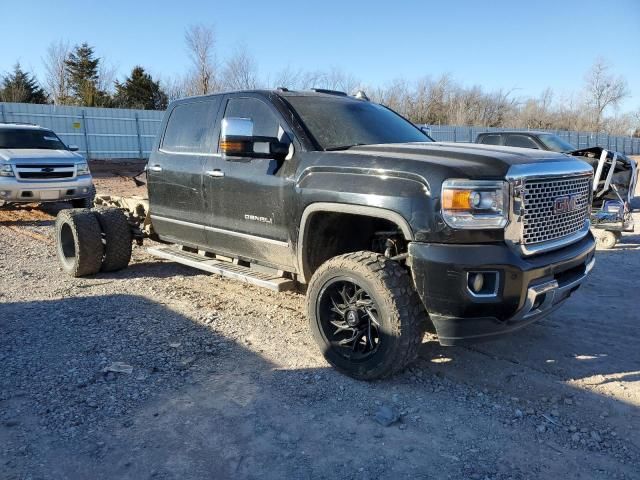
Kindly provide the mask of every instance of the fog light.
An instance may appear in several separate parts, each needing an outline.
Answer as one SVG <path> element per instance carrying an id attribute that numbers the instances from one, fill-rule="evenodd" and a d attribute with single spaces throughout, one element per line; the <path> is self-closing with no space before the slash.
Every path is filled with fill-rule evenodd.
<path id="1" fill-rule="evenodd" d="M 85 188 L 82 188 L 82 193 L 88 193 L 89 189 L 87 187 L 83 187 Z"/>
<path id="2" fill-rule="evenodd" d="M 9 196 L 10 191 L 0 191 L 0 195 L 1 197 L 5 197 Z"/>
<path id="3" fill-rule="evenodd" d="M 472 296 L 477 297 L 497 297 L 499 286 L 499 272 L 495 271 L 485 271 L 479 272 L 467 272 L 467 289 Z"/>
<path id="4" fill-rule="evenodd" d="M 475 293 L 479 293 L 484 285 L 484 275 L 481 273 L 475 273 L 470 276 L 471 285 L 472 289 Z"/>

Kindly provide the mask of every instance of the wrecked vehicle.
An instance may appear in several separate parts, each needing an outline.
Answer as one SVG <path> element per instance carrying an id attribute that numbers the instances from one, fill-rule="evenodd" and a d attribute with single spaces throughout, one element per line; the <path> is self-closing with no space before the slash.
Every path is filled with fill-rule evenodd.
<path id="1" fill-rule="evenodd" d="M 53 131 L 33 124 L 11 123 L 0 122 L 0 206 L 12 203 L 35 203 L 67 201 L 75 208 L 90 207 L 93 203 L 95 192 L 90 171 L 86 159 L 77 152 L 78 148 L 72 145 L 66 146 Z"/>
<path id="2" fill-rule="evenodd" d="M 633 200 L 637 181 L 637 166 L 634 160 L 621 153 L 598 147 L 578 149 L 558 136 L 548 132 L 526 131 L 502 131 L 482 133 L 477 136 L 476 143 L 483 144 L 538 149 L 563 153 L 582 158 L 594 168 L 592 215 L 591 222 L 599 245 L 606 249 L 613 248 L 621 237 L 622 232 L 634 232 L 634 225 L 632 215 Z"/>
<path id="3" fill-rule="evenodd" d="M 558 153 L 467 144 L 438 144 L 400 115 L 361 96 L 323 90 L 301 92 L 284 89 L 236 92 L 177 100 L 168 108 L 147 167 L 149 199 L 97 196 L 102 209 L 61 211 L 56 221 L 57 254 L 66 273 L 78 276 L 126 267 L 131 253 L 131 241 L 158 240 L 148 251 L 162 258 L 277 291 L 305 287 L 310 330 L 326 359 L 339 370 L 358 379 L 374 379 L 397 373 L 415 358 L 426 328 L 436 333 L 442 346 L 493 338 L 519 329 L 555 311 L 583 283 L 594 264 L 595 241 L 588 227 L 593 169 L 583 161 Z"/>

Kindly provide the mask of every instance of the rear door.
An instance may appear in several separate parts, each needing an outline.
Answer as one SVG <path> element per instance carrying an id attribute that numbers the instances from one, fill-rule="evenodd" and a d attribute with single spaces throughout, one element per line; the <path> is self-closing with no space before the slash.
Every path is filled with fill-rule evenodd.
<path id="1" fill-rule="evenodd" d="M 283 163 L 291 160 L 277 160 L 270 158 L 235 158 L 218 156 L 207 160 L 204 177 L 204 192 L 207 223 L 206 234 L 208 244 L 216 251 L 251 260 L 258 260 L 276 266 L 286 268 L 294 265 L 285 212 L 294 187 L 293 177 L 283 174 Z M 281 137 L 284 131 L 293 140 L 293 134 L 277 110 L 269 103 L 257 96 L 227 96 L 220 117 L 250 118 L 254 123 L 254 136 Z"/>
<path id="2" fill-rule="evenodd" d="M 209 97 L 193 101 L 177 103 L 171 111 L 157 151 L 153 152 L 148 163 L 149 193 L 152 219 L 155 231 L 164 239 L 177 243 L 196 246 L 206 246 L 204 224 L 203 191 L 202 174 L 204 162 L 213 154 L 217 140 L 213 136 L 215 121 L 221 102 L 220 97 Z"/>

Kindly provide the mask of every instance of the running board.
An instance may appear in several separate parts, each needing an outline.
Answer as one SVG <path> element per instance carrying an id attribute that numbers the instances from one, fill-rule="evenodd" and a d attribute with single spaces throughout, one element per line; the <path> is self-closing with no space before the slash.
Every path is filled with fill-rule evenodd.
<path id="1" fill-rule="evenodd" d="M 294 289 L 295 285 L 294 280 L 276 275 L 254 270 L 249 267 L 240 265 L 227 261 L 218 260 L 211 257 L 178 249 L 171 246 L 165 246 L 161 247 L 150 247 L 146 250 L 151 254 L 158 257 L 192 267 L 212 273 L 276 291 L 282 291 Z"/>

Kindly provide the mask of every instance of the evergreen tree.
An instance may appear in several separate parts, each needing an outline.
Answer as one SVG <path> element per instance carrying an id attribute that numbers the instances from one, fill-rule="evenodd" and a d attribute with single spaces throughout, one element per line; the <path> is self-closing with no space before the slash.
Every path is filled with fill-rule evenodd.
<path id="1" fill-rule="evenodd" d="M 82 45 L 76 46 L 65 61 L 65 64 L 70 88 L 77 104 L 85 106 L 106 106 L 109 102 L 109 98 L 106 92 L 102 91 L 98 88 L 100 58 L 95 58 L 94 49 L 85 42 Z"/>
<path id="2" fill-rule="evenodd" d="M 42 104 L 47 103 L 47 97 L 45 93 L 34 76 L 27 72 L 23 71 L 19 63 L 16 63 L 12 72 L 8 74 L 2 79 L 2 83 L 0 89 L 0 100 L 8 102 L 33 103 Z"/>
<path id="3" fill-rule="evenodd" d="M 167 95 L 161 88 L 159 82 L 155 81 L 141 66 L 137 66 L 132 69 L 131 74 L 121 83 L 117 81 L 115 82 L 116 93 L 114 99 L 116 105 L 120 107 L 150 110 L 162 110 L 166 109 L 168 101 Z"/>

